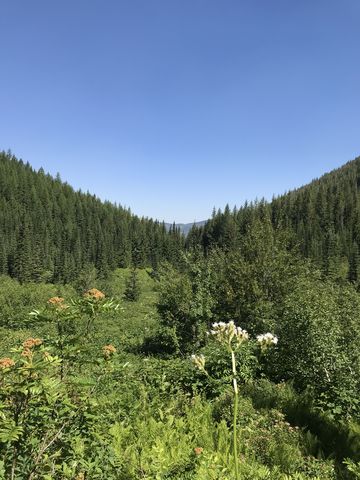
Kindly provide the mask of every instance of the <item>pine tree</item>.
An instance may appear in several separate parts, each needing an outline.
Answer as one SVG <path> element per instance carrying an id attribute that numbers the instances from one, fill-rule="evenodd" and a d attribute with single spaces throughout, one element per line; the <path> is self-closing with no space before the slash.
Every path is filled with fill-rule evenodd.
<path id="1" fill-rule="evenodd" d="M 359 248 L 356 242 L 354 242 L 351 249 L 349 260 L 349 265 L 348 278 L 350 282 L 354 283 L 358 283 L 360 279 L 360 263 Z"/>
<path id="2" fill-rule="evenodd" d="M 129 275 L 126 280 L 125 286 L 124 297 L 126 300 L 134 302 L 138 300 L 140 296 L 140 289 L 137 272 L 135 267 L 134 266 L 131 270 Z"/>

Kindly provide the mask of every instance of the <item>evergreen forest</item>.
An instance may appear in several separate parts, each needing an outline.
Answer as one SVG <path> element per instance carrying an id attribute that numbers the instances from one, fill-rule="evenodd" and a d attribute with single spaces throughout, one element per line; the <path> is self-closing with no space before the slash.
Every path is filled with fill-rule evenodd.
<path id="1" fill-rule="evenodd" d="M 81 271 L 94 267 L 101 277 L 118 267 L 124 268 L 133 265 L 140 267 L 151 266 L 155 268 L 159 262 L 165 260 L 173 262 L 184 244 L 184 240 L 176 227 L 171 227 L 168 232 L 163 223 L 132 215 L 130 210 L 108 203 L 102 203 L 96 196 L 74 191 L 68 184 L 61 182 L 59 174 L 55 179 L 40 169 L 37 173 L 29 165 L 17 160 L 11 153 L 1 152 L 0 157 L 0 230 L 1 234 L 0 273 L 16 278 L 21 282 L 32 281 L 44 281 L 67 283 L 73 281 Z"/>
<path id="2" fill-rule="evenodd" d="M 135 216 L 130 210 L 74 189 L 59 178 L 34 169 L 8 152 L 1 152 L 0 165 L 0 480 L 357 480 L 360 473 L 360 157 L 298 189 L 267 201 L 258 199 L 239 208 L 216 210 L 204 225 L 194 225 L 185 237 L 175 223 L 169 228 L 160 221 Z"/>

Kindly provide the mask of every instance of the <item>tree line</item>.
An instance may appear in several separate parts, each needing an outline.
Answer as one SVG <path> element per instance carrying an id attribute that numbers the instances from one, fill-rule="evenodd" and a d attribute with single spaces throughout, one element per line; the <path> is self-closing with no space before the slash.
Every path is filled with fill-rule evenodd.
<path id="1" fill-rule="evenodd" d="M 354 160 L 298 189 L 274 198 L 269 202 L 262 200 L 244 204 L 241 208 L 231 210 L 228 204 L 223 211 L 214 209 L 211 219 L 202 227 L 193 227 L 187 238 L 187 247 L 191 248 L 195 245 L 200 245 L 207 252 L 216 247 L 229 251 L 236 250 L 241 242 L 241 238 L 256 221 L 271 221 L 274 228 L 287 231 L 293 236 L 293 242 L 304 256 L 313 260 L 326 276 L 340 282 L 348 280 L 356 284 L 360 282 L 360 260 L 359 256 L 360 236 L 360 156 Z"/>
<path id="2" fill-rule="evenodd" d="M 130 210 L 107 202 L 103 202 L 94 195 L 77 191 L 62 181 L 59 175 L 55 178 L 45 173 L 43 169 L 36 171 L 28 164 L 18 159 L 9 152 L 0 152 L 0 274 L 9 275 L 23 282 L 29 281 L 72 282 L 83 269 L 95 266 L 99 276 L 106 276 L 108 272 L 118 267 L 134 266 L 139 267 L 151 266 L 155 268 L 159 262 L 166 260 L 174 263 L 184 245 L 184 238 L 175 225 L 168 230 L 163 223 L 133 215 Z"/>
<path id="3" fill-rule="evenodd" d="M 27 163 L 17 159 L 10 153 L 0 152 L 0 274 L 7 274 L 23 282 L 28 281 L 72 282 L 84 268 L 95 267 L 100 277 L 119 267 L 152 267 L 156 270 L 163 260 L 177 265 L 184 250 L 202 249 L 206 254 L 214 249 L 219 248 L 226 252 L 235 251 L 239 248 L 242 238 L 256 222 L 270 222 L 275 229 L 287 231 L 292 243 L 302 255 L 312 260 L 325 276 L 339 282 L 349 281 L 357 285 L 360 280 L 360 207 L 359 196 L 360 174 L 360 157 L 298 189 L 274 198 L 269 202 L 262 200 L 246 203 L 240 208 L 232 209 L 227 205 L 223 211 L 214 209 L 212 216 L 203 226 L 194 226 L 185 239 L 175 224 L 168 229 L 165 224 L 158 221 L 133 215 L 130 210 L 107 202 L 103 202 L 94 195 L 75 190 L 58 176 L 54 178 L 42 170 L 36 171 Z"/>

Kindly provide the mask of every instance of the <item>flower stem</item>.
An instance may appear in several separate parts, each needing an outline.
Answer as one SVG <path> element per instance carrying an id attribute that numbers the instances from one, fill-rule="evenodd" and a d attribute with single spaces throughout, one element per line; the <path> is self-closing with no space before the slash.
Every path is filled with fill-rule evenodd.
<path id="1" fill-rule="evenodd" d="M 235 469 L 235 476 L 236 480 L 240 479 L 239 475 L 238 464 L 237 441 L 237 424 L 238 402 L 238 389 L 236 375 L 237 374 L 236 369 L 236 364 L 235 355 L 233 350 L 231 350 L 232 362 L 233 381 L 234 397 L 234 401 L 233 424 L 233 450 Z"/>

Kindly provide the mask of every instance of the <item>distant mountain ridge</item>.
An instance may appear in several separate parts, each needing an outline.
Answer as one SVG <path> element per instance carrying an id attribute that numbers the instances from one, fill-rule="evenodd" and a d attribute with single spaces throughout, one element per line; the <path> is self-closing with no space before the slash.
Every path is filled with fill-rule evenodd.
<path id="1" fill-rule="evenodd" d="M 194 225 L 196 227 L 201 227 L 205 225 L 208 220 L 202 220 L 204 221 L 200 221 L 191 223 L 175 223 L 175 227 L 181 231 L 179 232 L 183 234 L 186 236 Z M 174 226 L 174 223 L 165 223 L 165 226 L 168 231 Z"/>

